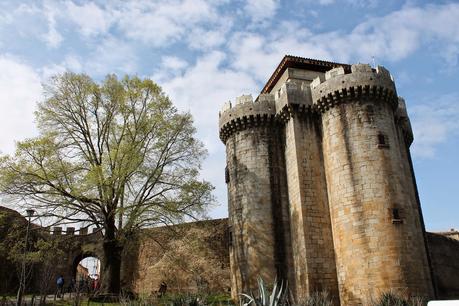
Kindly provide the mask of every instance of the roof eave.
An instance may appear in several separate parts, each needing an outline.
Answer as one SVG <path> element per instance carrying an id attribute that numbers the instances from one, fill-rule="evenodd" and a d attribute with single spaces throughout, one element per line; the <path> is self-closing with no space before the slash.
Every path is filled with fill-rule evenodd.
<path id="1" fill-rule="evenodd" d="M 350 64 L 345 64 L 339 63 L 306 58 L 299 57 L 290 55 L 285 55 L 284 57 L 275 70 L 263 88 L 261 93 L 269 93 L 287 68 L 293 68 L 306 69 L 310 70 L 315 71 L 325 72 L 332 69 L 336 67 L 342 66 L 346 71 L 350 71 Z"/>

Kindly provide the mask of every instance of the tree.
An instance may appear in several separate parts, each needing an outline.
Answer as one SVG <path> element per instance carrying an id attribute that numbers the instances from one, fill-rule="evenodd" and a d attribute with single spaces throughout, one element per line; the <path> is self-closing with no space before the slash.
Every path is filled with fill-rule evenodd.
<path id="1" fill-rule="evenodd" d="M 59 224 L 82 222 L 102 229 L 104 254 L 102 288 L 108 293 L 118 293 L 120 289 L 120 277 L 121 257 L 124 241 L 140 228 L 162 224 L 169 224 L 203 216 L 208 205 L 213 202 L 211 184 L 199 179 L 200 165 L 206 153 L 202 143 L 195 138 L 195 131 L 190 113 L 179 113 L 169 99 L 153 81 L 136 77 L 126 77 L 120 80 L 112 74 L 99 84 L 86 75 L 70 73 L 54 76 L 44 87 L 45 93 L 44 100 L 39 103 L 36 118 L 38 124 L 39 136 L 19 142 L 14 156 L 2 156 L 0 162 L 0 187 L 3 194 L 18 198 L 24 207 L 32 207 L 43 216 L 52 217 Z"/>

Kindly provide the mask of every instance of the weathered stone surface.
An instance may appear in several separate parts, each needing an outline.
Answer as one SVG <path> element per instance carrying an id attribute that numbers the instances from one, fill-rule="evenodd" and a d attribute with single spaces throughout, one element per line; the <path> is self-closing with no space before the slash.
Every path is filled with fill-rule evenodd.
<path id="1" fill-rule="evenodd" d="M 242 130 L 238 133 L 232 134 L 227 140 L 227 169 L 229 176 L 228 186 L 230 202 L 229 209 L 230 231 L 231 242 L 230 247 L 232 287 L 237 289 L 233 290 L 233 297 L 237 298 L 236 293 L 249 291 L 256 288 L 258 276 L 269 282 L 273 282 L 276 276 L 275 249 L 275 230 L 273 220 L 273 208 L 271 204 L 274 195 L 271 189 L 271 155 L 274 140 L 271 134 L 272 125 L 267 124 L 254 127 L 250 130 Z"/>
<path id="2" fill-rule="evenodd" d="M 256 110 L 261 116 L 253 114 L 255 103 L 242 103 L 220 114 L 220 137 L 226 145 L 227 165 L 231 176 L 228 185 L 230 227 L 237 228 L 244 224 L 243 229 L 232 249 L 231 263 L 233 275 L 246 275 L 235 279 L 232 284 L 233 292 L 253 288 L 253 278 L 269 275 L 270 280 L 276 271 L 271 263 L 279 247 L 291 247 L 284 252 L 288 269 L 282 272 L 297 300 L 318 290 L 327 290 L 343 305 L 360 305 L 386 291 L 394 290 L 405 294 L 433 297 L 434 291 L 431 266 L 409 150 L 413 137 L 404 99 L 398 98 L 393 79 L 388 70 L 379 66 L 375 69 L 366 64 L 344 65 L 286 56 L 263 89 L 263 94 L 273 94 L 275 102 L 275 112 L 271 102 Z M 274 239 L 278 224 L 290 229 L 290 237 L 284 237 L 282 246 Z M 278 177 L 286 177 L 275 192 L 269 174 L 274 168 Z M 261 254 L 266 261 L 262 267 L 251 259 L 254 253 Z M 264 248 L 249 252 L 252 241 L 263 241 Z M 287 218 L 271 213 L 279 206 L 289 213 Z M 265 120 L 248 120 L 244 118 L 260 118 L 265 116 Z M 278 193 L 282 200 L 275 200 Z"/>
<path id="3" fill-rule="evenodd" d="M 123 250 L 121 276 L 123 290 L 137 293 L 143 295 L 155 294 L 161 282 L 167 282 L 168 292 L 186 292 L 229 293 L 230 287 L 229 255 L 228 248 L 228 219 L 223 219 L 196 222 L 167 227 L 160 227 L 142 230 L 137 236 L 131 237 Z M 51 267 L 38 263 L 33 266 L 26 293 L 32 292 L 37 293 L 45 287 L 45 292 L 54 293 L 56 289 L 56 278 L 61 274 L 64 278 L 67 286 L 75 275 L 78 263 L 84 258 L 89 256 L 96 257 L 103 262 L 102 237 L 100 230 L 92 234 L 78 235 L 50 235 L 45 229 L 33 224 L 30 236 L 30 241 L 41 239 L 48 241 L 57 241 L 62 255 L 53 262 Z M 0 252 L 0 294 L 7 293 L 13 293 L 17 290 L 19 265 L 12 262 Z M 16 212 L 0 206 L 0 241 L 4 242 L 14 225 L 25 228 L 27 223 L 26 219 Z"/>
<path id="4" fill-rule="evenodd" d="M 459 299 L 459 263 L 458 259 L 459 249 L 459 232 L 455 231 L 455 236 L 447 233 L 427 233 L 429 250 L 431 255 L 433 274 L 439 298 L 444 299 Z"/>
<path id="5" fill-rule="evenodd" d="M 169 292 L 210 292 L 223 293 L 228 291 L 232 273 L 229 267 L 230 255 L 228 225 L 228 219 L 195 222 L 171 227 L 162 227 L 144 230 L 140 235 L 130 240 L 123 253 L 122 281 L 123 289 L 143 295 L 154 294 L 162 281 L 167 282 Z M 457 231 L 441 233 L 427 233 L 428 243 L 431 256 L 433 272 L 439 299 L 459 298 L 459 285 L 458 281 L 459 267 L 456 260 L 459 253 L 459 241 L 448 237 L 458 235 Z M 55 289 L 55 278 L 61 273 L 67 281 L 71 279 L 75 264 L 86 255 L 98 256 L 101 260 L 101 236 L 97 234 L 66 236 L 52 236 L 44 230 L 39 232 L 41 239 L 61 239 L 64 256 L 55 262 L 49 283 L 46 287 L 52 294 Z M 17 287 L 16 273 L 10 273 L 18 268 L 0 254 L 0 293 L 13 293 Z M 26 224 L 26 220 L 14 211 L 0 207 L 0 218 L 4 226 L 0 226 L 0 238 L 2 242 L 13 224 Z M 40 275 L 45 268 L 35 264 L 28 290 L 37 293 L 44 280 Z M 295 270 L 286 272 L 290 288 L 295 290 Z M 292 258 L 291 246 L 284 241 L 284 259 Z M 290 212 L 277 211 L 276 219 L 287 220 Z M 282 234 L 291 233 L 288 227 L 283 229 Z M 294 267 L 293 262 L 286 262 L 287 267 Z M 281 203 L 287 199 L 285 193 L 279 202 Z M 319 258 L 311 262 L 324 263 Z M 318 281 L 326 284 L 326 278 Z M 280 187 L 283 183 L 281 178 L 278 182 Z M 282 190 L 276 186 L 274 190 Z"/>
<path id="6" fill-rule="evenodd" d="M 228 246 L 228 226 L 227 219 L 219 219 L 189 223 L 171 227 L 164 227 L 145 229 L 132 241 L 125 247 L 123 259 L 123 288 L 129 288 L 134 292 L 142 294 L 154 294 L 159 288 L 162 282 L 166 282 L 168 292 L 199 292 L 230 293 L 230 280 Z"/>

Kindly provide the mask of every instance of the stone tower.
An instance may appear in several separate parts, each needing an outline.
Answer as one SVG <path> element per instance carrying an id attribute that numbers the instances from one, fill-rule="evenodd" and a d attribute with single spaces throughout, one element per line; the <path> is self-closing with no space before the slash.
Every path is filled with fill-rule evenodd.
<path id="1" fill-rule="evenodd" d="M 367 65 L 350 65 L 286 56 L 273 74 L 257 99 L 253 102 L 250 95 L 237 98 L 235 106 L 228 102 L 220 113 L 220 138 L 226 144 L 227 163 L 225 176 L 228 185 L 230 240 L 230 254 L 233 296 L 255 289 L 257 276 L 270 283 L 276 278 L 286 280 L 295 298 L 299 300 L 313 292 L 326 290 L 342 305 L 366 304 L 368 300 L 390 290 L 418 296 L 434 296 L 424 228 L 409 150 L 413 138 L 404 100 L 397 97 L 394 81 L 388 71 L 382 67 L 374 69 Z"/>

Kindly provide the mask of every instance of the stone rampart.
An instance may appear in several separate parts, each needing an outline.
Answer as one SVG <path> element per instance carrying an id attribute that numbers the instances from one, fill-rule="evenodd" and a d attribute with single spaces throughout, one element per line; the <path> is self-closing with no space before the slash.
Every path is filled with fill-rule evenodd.
<path id="1" fill-rule="evenodd" d="M 274 96 L 270 94 L 261 94 L 254 102 L 251 95 L 245 95 L 241 96 L 236 99 L 236 104 L 234 105 L 230 102 L 225 103 L 219 115 L 220 138 L 224 143 L 232 133 L 254 126 L 262 125 L 265 123 L 271 122 L 274 118 L 276 112 L 275 109 L 275 105 Z"/>
<path id="2" fill-rule="evenodd" d="M 308 114 L 315 111 L 315 108 L 313 106 L 311 96 L 311 90 L 308 81 L 295 79 L 289 79 L 275 92 L 276 108 L 276 116 L 280 119 L 285 122 L 294 114 Z"/>
<path id="3" fill-rule="evenodd" d="M 398 105 L 397 95 L 393 79 L 389 72 L 384 67 L 379 66 L 375 69 L 366 64 L 355 64 L 351 66 L 351 73 L 346 73 L 343 67 L 335 68 L 325 73 L 325 81 L 318 76 L 311 84 L 312 99 L 315 106 L 322 112 L 338 104 L 354 99 L 369 98 L 375 100 L 387 101 L 395 109 Z"/>
<path id="4" fill-rule="evenodd" d="M 459 299 L 459 262 L 458 258 L 459 254 L 459 241 L 444 235 L 445 233 L 441 234 L 435 233 L 427 233 L 427 239 L 431 257 L 433 274 L 437 289 L 438 299 Z"/>
<path id="5" fill-rule="evenodd" d="M 191 292 L 223 293 L 230 294 L 230 276 L 228 246 L 229 240 L 227 219 L 216 219 L 182 224 L 170 227 L 158 227 L 143 230 L 125 246 L 123 255 L 122 284 L 124 288 L 128 288 L 134 292 L 143 295 L 156 294 L 162 282 L 166 283 L 168 292 L 180 293 Z"/>
<path id="6" fill-rule="evenodd" d="M 232 271 L 229 270 L 230 236 L 228 230 L 228 219 L 219 219 L 191 223 L 170 227 L 160 227 L 143 230 L 136 238 L 130 240 L 123 253 L 122 285 L 125 290 L 129 290 L 142 295 L 155 294 L 161 282 L 167 282 L 169 292 L 203 292 L 228 293 Z M 459 298 L 459 263 L 457 259 L 459 252 L 459 241 L 445 236 L 455 232 L 441 233 L 427 233 L 428 244 L 432 260 L 433 273 L 436 283 L 440 299 L 453 298 Z M 98 246 L 102 241 L 102 236 L 96 234 L 55 237 L 42 232 L 49 239 L 61 239 L 64 243 L 62 250 L 67 254 L 52 264 L 55 269 L 51 274 L 49 289 L 53 293 L 55 289 L 55 279 L 60 272 L 68 282 L 71 278 L 72 265 L 86 254 L 98 255 Z M 1 257 L 5 254 L 0 254 L 2 261 L 0 268 L 0 293 L 14 293 L 17 288 L 17 282 L 16 273 L 12 273 L 18 267 L 5 258 Z M 0 240 L 4 241 L 12 224 L 26 224 L 26 220 L 17 212 L 0 207 L 0 216 L 6 226 L 0 228 Z M 27 292 L 39 292 L 39 285 L 43 280 L 37 276 L 45 271 L 43 266 L 36 265 L 38 275 L 34 274 Z M 294 285 L 289 283 L 290 288 Z"/>

